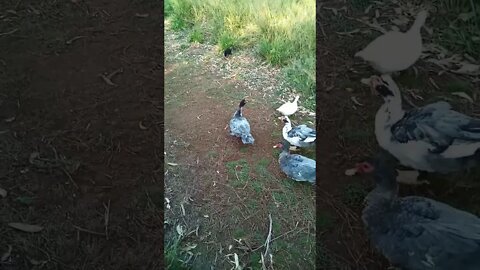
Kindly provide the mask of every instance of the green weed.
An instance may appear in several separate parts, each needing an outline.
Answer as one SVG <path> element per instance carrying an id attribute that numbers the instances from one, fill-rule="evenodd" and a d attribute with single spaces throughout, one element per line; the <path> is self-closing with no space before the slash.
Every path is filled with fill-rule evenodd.
<path id="1" fill-rule="evenodd" d="M 244 159 L 240 159 L 240 160 L 228 162 L 226 164 L 227 169 L 231 179 L 233 183 L 233 187 L 241 187 L 245 185 L 245 184 L 249 179 L 250 168 L 248 162 Z"/>
<path id="2" fill-rule="evenodd" d="M 210 41 L 219 45 L 221 50 L 234 47 L 238 49 L 244 47 L 257 48 L 259 55 L 272 64 L 286 68 L 285 72 L 287 81 L 300 92 L 310 100 L 303 105 L 310 109 L 314 109 L 315 69 L 315 50 L 316 46 L 315 23 L 315 0 L 271 0 L 261 1 L 248 0 L 239 2 L 233 1 L 208 0 L 204 1 L 184 0 L 169 0 L 165 7 L 171 21 L 172 28 L 176 30 L 183 29 L 195 25 L 204 27 L 209 33 Z"/>
<path id="3" fill-rule="evenodd" d="M 204 41 L 204 36 L 202 32 L 199 28 L 194 28 L 190 34 L 190 36 L 189 41 L 193 43 L 203 43 Z"/>

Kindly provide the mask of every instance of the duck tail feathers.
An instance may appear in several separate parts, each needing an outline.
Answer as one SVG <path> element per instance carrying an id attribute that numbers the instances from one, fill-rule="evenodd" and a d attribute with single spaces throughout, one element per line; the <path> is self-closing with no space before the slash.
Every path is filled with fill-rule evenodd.
<path id="1" fill-rule="evenodd" d="M 254 144 L 254 139 L 252 135 L 250 134 L 246 134 L 248 135 L 242 135 L 241 139 L 243 144 Z"/>

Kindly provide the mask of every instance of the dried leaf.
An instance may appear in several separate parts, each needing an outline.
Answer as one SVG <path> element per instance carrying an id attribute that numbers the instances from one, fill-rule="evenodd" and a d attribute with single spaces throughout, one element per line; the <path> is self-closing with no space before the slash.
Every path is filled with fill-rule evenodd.
<path id="1" fill-rule="evenodd" d="M 472 103 L 474 102 L 472 98 L 467 94 L 464 92 L 453 92 L 450 94 L 455 95 L 461 97 L 468 100 L 471 104 Z"/>
<path id="2" fill-rule="evenodd" d="M 191 244 L 193 245 L 189 245 L 181 249 L 184 251 L 189 251 L 196 248 L 197 246 L 197 244 Z"/>
<path id="3" fill-rule="evenodd" d="M 29 162 L 30 164 L 34 164 L 35 159 L 39 158 L 40 154 L 37 152 L 32 152 L 29 157 Z"/>
<path id="4" fill-rule="evenodd" d="M 352 169 L 348 169 L 345 171 L 345 175 L 350 176 L 352 176 L 356 174 L 357 170 L 356 168 L 350 168 Z"/>
<path id="5" fill-rule="evenodd" d="M 352 96 L 351 99 L 355 104 L 359 106 L 363 106 L 363 104 L 358 101 L 356 97 Z"/>
<path id="6" fill-rule="evenodd" d="M 8 123 L 12 122 L 17 118 L 14 116 L 11 117 L 4 120 L 4 121 Z"/>
<path id="7" fill-rule="evenodd" d="M 474 64 L 463 62 L 461 63 L 462 67 L 458 69 L 451 72 L 453 72 L 458 74 L 473 75 L 479 75 L 480 73 L 480 66 Z"/>
<path id="8" fill-rule="evenodd" d="M 431 83 L 436 89 L 440 90 L 440 88 L 439 87 L 433 79 L 433 78 L 430 77 L 429 79 Z"/>
<path id="9" fill-rule="evenodd" d="M 361 83 L 366 85 L 370 86 L 371 80 L 371 78 L 362 78 L 361 81 Z"/>
<path id="10" fill-rule="evenodd" d="M 43 260 L 44 261 L 40 261 L 33 259 L 29 258 L 29 261 L 32 265 L 36 266 L 45 264 L 47 261 Z"/>
<path id="11" fill-rule="evenodd" d="M 458 19 L 459 19 L 465 22 L 469 20 L 474 17 L 475 17 L 475 12 L 471 12 L 467 13 L 462 13 L 458 15 Z"/>
<path id="12" fill-rule="evenodd" d="M 139 124 L 138 123 L 140 129 L 143 130 L 147 130 L 148 129 L 143 123 L 143 121 L 140 121 Z"/>
<path id="13" fill-rule="evenodd" d="M 116 84 L 115 84 L 106 76 L 102 74 L 100 74 L 100 76 L 107 84 L 112 86 L 116 86 Z"/>
<path id="14" fill-rule="evenodd" d="M 368 14 L 371 9 L 373 6 L 374 5 L 369 5 L 364 11 L 365 14 Z"/>
<path id="15" fill-rule="evenodd" d="M 141 18 L 145 18 L 149 17 L 149 14 L 147 13 L 142 14 L 138 13 L 136 13 L 135 16 Z"/>
<path id="16" fill-rule="evenodd" d="M 179 235 L 179 236 L 183 236 L 185 232 L 185 231 L 181 225 L 179 223 L 176 227 L 176 230 Z"/>
<path id="17" fill-rule="evenodd" d="M 12 248 L 12 246 L 10 245 L 8 245 L 8 250 L 4 253 L 2 255 L 0 259 L 0 262 L 4 262 L 8 260 L 7 259 L 11 256 Z"/>
<path id="18" fill-rule="evenodd" d="M 167 163 L 168 165 L 173 166 L 178 166 L 178 164 L 174 163 Z"/>
<path id="19" fill-rule="evenodd" d="M 9 226 L 18 230 L 26 232 L 33 232 L 31 233 L 39 232 L 44 229 L 43 228 L 43 227 L 37 225 L 33 225 L 21 223 L 8 223 Z"/>
<path id="20" fill-rule="evenodd" d="M 346 32 L 336 32 L 337 34 L 342 35 L 352 36 L 352 34 L 360 32 L 360 29 L 354 29 L 354 30 Z"/>
<path id="21" fill-rule="evenodd" d="M 397 26 L 393 25 L 391 28 L 391 30 L 396 32 L 400 32 L 400 30 Z"/>
<path id="22" fill-rule="evenodd" d="M 0 195 L 3 199 L 4 198 L 7 196 L 7 191 L 4 189 L 0 188 Z"/>

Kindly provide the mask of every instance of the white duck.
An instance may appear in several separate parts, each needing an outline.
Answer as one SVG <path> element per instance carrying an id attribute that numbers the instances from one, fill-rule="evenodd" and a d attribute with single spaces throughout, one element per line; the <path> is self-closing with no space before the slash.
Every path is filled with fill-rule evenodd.
<path id="1" fill-rule="evenodd" d="M 289 116 L 295 113 L 298 109 L 298 102 L 299 96 L 297 95 L 294 100 L 293 102 L 287 102 L 282 105 L 279 108 L 275 109 L 281 113 L 285 116 Z"/>
<path id="2" fill-rule="evenodd" d="M 458 112 L 451 110 L 451 105 L 443 101 L 434 103 L 408 111 L 403 110 L 401 93 L 398 87 L 389 75 L 382 75 L 382 77 L 374 76 L 371 81 L 372 91 L 376 91 L 384 99 L 384 103 L 377 112 L 375 119 L 375 135 L 380 146 L 398 159 L 401 164 L 424 172 L 448 173 L 470 168 L 478 164 L 480 160 L 480 119 L 473 118 Z"/>
<path id="3" fill-rule="evenodd" d="M 287 115 L 281 118 L 284 122 L 284 126 L 282 130 L 282 134 L 284 139 L 288 141 L 292 145 L 298 147 L 309 147 L 315 145 L 316 137 L 316 131 L 313 129 L 308 127 L 304 124 L 297 126 L 292 128 L 291 122 Z"/>
<path id="4" fill-rule="evenodd" d="M 426 11 L 422 10 L 417 15 L 414 23 L 408 31 L 404 33 L 396 31 L 390 31 L 378 37 L 369 44 L 362 50 L 356 53 L 354 57 L 359 57 L 371 64 L 373 68 L 382 74 L 388 74 L 401 71 L 406 69 L 413 65 L 420 57 L 422 50 L 422 39 L 420 31 L 425 22 L 428 15 Z"/>

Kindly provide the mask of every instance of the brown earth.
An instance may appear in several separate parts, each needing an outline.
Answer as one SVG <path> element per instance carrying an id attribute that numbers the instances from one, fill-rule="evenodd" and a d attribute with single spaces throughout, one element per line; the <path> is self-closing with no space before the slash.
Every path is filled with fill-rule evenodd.
<path id="1" fill-rule="evenodd" d="M 167 57 L 165 69 L 165 139 L 166 163 L 165 194 L 171 207 L 165 214 L 166 223 L 166 246 L 170 245 L 178 236 L 177 227 L 181 226 L 185 231 L 193 233 L 182 239 L 181 249 L 190 251 L 181 253 L 178 259 L 188 260 L 188 265 L 194 269 L 231 269 L 234 254 L 238 254 L 240 265 L 246 269 L 261 269 L 260 256 L 269 228 L 269 213 L 273 221 L 273 240 L 271 247 L 275 269 L 314 269 L 315 221 L 314 187 L 308 184 L 298 183 L 286 178 L 278 166 L 278 151 L 272 147 L 281 140 L 281 123 L 274 109 L 278 104 L 272 104 L 265 92 L 250 90 L 239 78 L 227 79 L 211 71 L 211 63 L 207 60 L 197 61 L 193 59 L 194 55 L 209 53 L 181 38 L 166 38 L 166 52 L 169 56 L 182 54 L 185 58 L 177 59 Z M 250 124 L 255 141 L 254 145 L 244 146 L 239 139 L 230 136 L 227 126 L 243 96 L 247 102 L 244 113 Z M 302 153 L 314 158 L 314 149 Z M 222 61 L 237 61 L 235 55 Z M 303 121 L 301 117 L 296 117 L 296 121 Z M 167 30 L 166 35 L 175 35 Z M 224 57 L 218 52 L 217 58 Z"/>
<path id="2" fill-rule="evenodd" d="M 161 269 L 163 233 L 161 212 L 163 196 L 161 156 L 163 151 L 161 125 L 162 96 L 159 79 L 162 75 L 161 34 L 160 2 L 125 1 L 3 1 L 0 8 L 4 22 L 0 32 L 17 31 L 0 37 L 1 42 L 0 137 L 0 187 L 9 192 L 1 201 L 0 250 L 5 256 L 0 263 L 2 269 L 98 269 Z M 7 226 L 10 221 L 42 226 L 43 230 L 36 233 L 23 232 Z M 114 73 L 110 83 L 100 77 Z"/>

